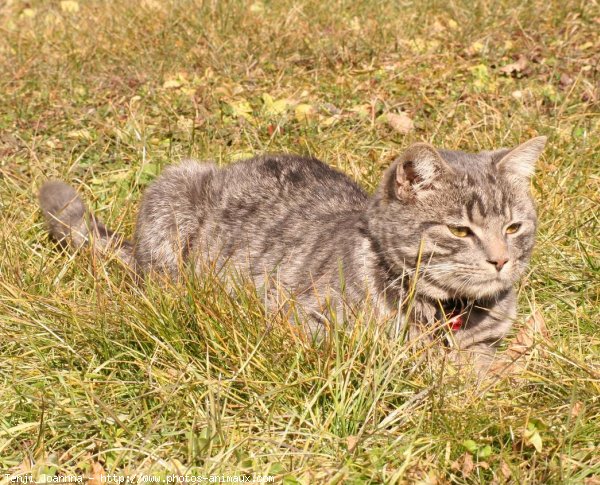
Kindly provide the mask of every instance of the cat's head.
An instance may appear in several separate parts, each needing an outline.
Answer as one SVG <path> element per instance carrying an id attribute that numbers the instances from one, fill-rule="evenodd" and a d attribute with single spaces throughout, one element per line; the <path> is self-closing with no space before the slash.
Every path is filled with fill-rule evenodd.
<path id="1" fill-rule="evenodd" d="M 535 208 L 530 193 L 530 178 L 534 172 L 535 164 L 546 143 L 546 137 L 536 137 L 514 148 L 473 154 L 436 149 L 428 144 L 414 144 L 394 162 L 385 175 L 374 204 L 374 224 L 380 240 L 381 250 L 396 268 L 405 268 L 409 276 L 417 276 L 417 290 L 423 294 L 435 299 L 489 297 L 504 291 L 516 282 L 525 271 L 534 244 L 537 221 Z"/>

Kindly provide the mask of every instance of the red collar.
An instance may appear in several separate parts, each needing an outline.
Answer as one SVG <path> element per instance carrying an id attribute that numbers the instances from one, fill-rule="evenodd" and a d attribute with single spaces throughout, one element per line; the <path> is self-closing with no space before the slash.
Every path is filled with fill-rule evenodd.
<path id="1" fill-rule="evenodd" d="M 466 324 L 466 313 L 467 303 L 458 299 L 455 299 L 444 302 L 443 306 L 443 318 L 445 322 L 447 322 L 449 329 L 455 332 L 460 330 Z"/>
<path id="2" fill-rule="evenodd" d="M 453 311 L 447 315 L 447 322 L 451 330 L 455 332 L 461 329 L 465 323 L 463 314 L 455 311 Z"/>

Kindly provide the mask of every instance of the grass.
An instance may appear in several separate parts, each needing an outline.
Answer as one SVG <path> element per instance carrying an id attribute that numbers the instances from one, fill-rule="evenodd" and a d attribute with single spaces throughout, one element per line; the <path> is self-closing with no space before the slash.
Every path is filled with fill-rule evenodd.
<path id="1" fill-rule="evenodd" d="M 132 474 L 269 474 L 286 483 L 600 483 L 599 197 L 600 185 L 599 51 L 600 11 L 597 2 L 499 1 L 356 2 L 106 1 L 65 2 L 8 0 L 0 8 L 0 316 L 0 471 L 56 476 L 87 474 L 98 484 L 101 472 Z M 537 344 L 520 373 L 483 388 L 421 357 L 403 343 L 387 341 L 374 324 L 358 328 L 350 335 L 335 333 L 324 348 L 311 348 L 277 317 L 266 315 L 252 290 L 244 287 L 229 295 L 214 278 L 192 279 L 176 289 L 150 282 L 144 290 L 134 287 L 119 266 L 83 250 L 74 255 L 61 252 L 48 241 L 35 202 L 36 190 L 47 177 L 59 177 L 76 184 L 99 216 L 111 226 L 131 235 L 140 193 L 164 166 L 189 155 L 226 164 L 251 153 L 282 151 L 313 154 L 348 173 L 371 192 L 390 160 L 412 142 L 424 140 L 443 147 L 475 150 L 514 145 L 539 133 L 550 137 L 533 186 L 540 217 L 539 239 L 529 274 L 521 283 L 518 330 L 536 309 L 544 317 L 550 336 Z M 412 119 L 415 127 L 405 135 L 391 128 L 385 116 L 402 113 Z M 504 73 L 521 55 L 528 61 Z"/>

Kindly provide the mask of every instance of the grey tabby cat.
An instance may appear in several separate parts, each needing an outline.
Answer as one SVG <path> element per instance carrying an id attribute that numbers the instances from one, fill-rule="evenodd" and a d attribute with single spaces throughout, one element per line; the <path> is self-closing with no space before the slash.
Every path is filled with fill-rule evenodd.
<path id="1" fill-rule="evenodd" d="M 332 315 L 354 307 L 367 298 L 383 319 L 396 315 L 408 325 L 413 336 L 423 328 L 445 327 L 458 347 L 476 353 L 479 367 L 487 365 L 515 317 L 515 295 L 513 287 L 525 270 L 535 242 L 536 214 L 529 187 L 536 161 L 545 146 L 546 137 L 536 137 L 514 148 L 474 154 L 437 149 L 423 142 L 409 147 L 387 170 L 377 191 L 370 198 L 354 181 L 316 159 L 287 155 L 265 155 L 218 169 L 214 164 L 189 161 L 168 168 L 147 190 L 141 202 L 133 244 L 107 229 L 89 213 L 74 189 L 60 181 L 47 182 L 40 190 L 39 201 L 53 238 L 76 248 L 90 241 L 100 251 L 115 251 L 140 274 L 162 273 L 177 279 L 185 263 L 198 272 L 228 268 L 252 277 L 257 287 L 267 291 L 275 308 L 284 288 L 302 310 L 306 327 L 316 333 Z M 406 305 L 409 292 L 412 296 L 410 305 Z"/>

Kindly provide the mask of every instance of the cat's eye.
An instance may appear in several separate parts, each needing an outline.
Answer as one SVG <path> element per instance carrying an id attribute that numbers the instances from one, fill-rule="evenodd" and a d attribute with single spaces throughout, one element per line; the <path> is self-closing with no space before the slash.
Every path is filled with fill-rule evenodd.
<path id="1" fill-rule="evenodd" d="M 521 225 L 520 223 L 516 223 L 509 225 L 506 229 L 506 234 L 513 234 L 517 232 L 520 229 Z"/>
<path id="2" fill-rule="evenodd" d="M 462 226 L 451 226 L 449 225 L 448 227 L 450 231 L 454 236 L 463 238 L 468 236 L 472 233 L 470 229 L 468 227 Z"/>

